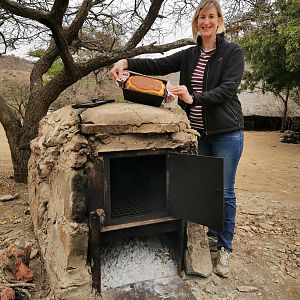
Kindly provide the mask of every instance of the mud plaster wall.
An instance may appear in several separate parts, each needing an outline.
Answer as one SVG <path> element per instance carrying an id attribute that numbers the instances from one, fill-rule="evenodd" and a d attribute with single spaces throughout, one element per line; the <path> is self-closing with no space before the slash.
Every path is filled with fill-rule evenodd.
<path id="1" fill-rule="evenodd" d="M 178 152 L 195 153 L 197 142 L 197 135 L 195 131 L 191 130 L 184 112 L 178 107 L 169 110 L 136 104 L 112 103 L 95 108 L 75 110 L 68 106 L 63 108 L 44 118 L 41 122 L 38 137 L 30 143 L 32 152 L 29 164 L 29 195 L 31 211 L 35 232 L 38 239 L 48 275 L 51 281 L 51 285 L 57 299 L 88 299 L 92 294 L 92 286 L 90 270 L 88 262 L 88 236 L 89 232 L 86 215 L 87 205 L 87 197 L 88 171 L 95 169 L 94 160 L 101 161 L 101 153 L 117 151 L 171 149 Z"/>

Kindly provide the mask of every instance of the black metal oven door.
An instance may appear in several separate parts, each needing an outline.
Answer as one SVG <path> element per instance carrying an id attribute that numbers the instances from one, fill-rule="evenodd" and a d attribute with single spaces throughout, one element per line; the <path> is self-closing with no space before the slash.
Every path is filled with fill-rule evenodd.
<path id="1" fill-rule="evenodd" d="M 222 230 L 223 226 L 224 216 L 223 177 L 223 159 L 219 158 L 193 155 L 187 154 L 171 153 L 167 155 L 166 163 L 167 179 L 167 188 L 168 210 L 170 214 L 176 217 L 185 219 L 192 222 L 204 225 L 216 230 Z"/>

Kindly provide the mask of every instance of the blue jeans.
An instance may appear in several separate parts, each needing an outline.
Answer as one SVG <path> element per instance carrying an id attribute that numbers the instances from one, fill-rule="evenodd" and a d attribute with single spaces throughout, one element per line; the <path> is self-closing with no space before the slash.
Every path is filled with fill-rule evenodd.
<path id="1" fill-rule="evenodd" d="M 225 213 L 224 226 L 223 231 L 219 232 L 209 229 L 207 235 L 210 236 L 216 236 L 218 239 L 217 248 L 219 249 L 222 247 L 232 252 L 232 243 L 235 225 L 236 207 L 236 198 L 234 189 L 237 166 L 243 150 L 244 138 L 243 130 L 236 131 L 208 136 L 203 136 L 199 139 L 198 146 L 198 155 L 220 157 L 224 159 L 224 191 Z"/>

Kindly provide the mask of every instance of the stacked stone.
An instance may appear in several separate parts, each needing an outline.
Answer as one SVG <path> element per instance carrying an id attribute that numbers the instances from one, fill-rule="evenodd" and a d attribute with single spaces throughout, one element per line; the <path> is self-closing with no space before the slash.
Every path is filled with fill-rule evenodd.
<path id="1" fill-rule="evenodd" d="M 295 131 L 287 131 L 281 138 L 281 142 L 285 143 L 300 144 L 300 130 L 299 132 Z"/>
<path id="2" fill-rule="evenodd" d="M 179 107 L 168 109 L 152 107 L 138 104 L 122 103 L 110 103 L 98 107 L 83 109 L 74 109 L 69 105 L 45 117 L 40 124 L 38 137 L 32 141 L 31 146 L 32 153 L 29 163 L 29 195 L 31 211 L 35 232 L 39 242 L 52 289 L 58 299 L 88 299 L 92 294 L 92 282 L 89 267 L 87 263 L 88 237 L 89 231 L 87 221 L 87 193 L 88 171 L 96 168 L 93 164 L 96 159 L 101 160 L 101 154 L 117 151 L 142 150 L 151 151 L 161 149 L 185 153 L 196 153 L 197 141 L 197 133 L 191 129 L 185 114 Z"/>

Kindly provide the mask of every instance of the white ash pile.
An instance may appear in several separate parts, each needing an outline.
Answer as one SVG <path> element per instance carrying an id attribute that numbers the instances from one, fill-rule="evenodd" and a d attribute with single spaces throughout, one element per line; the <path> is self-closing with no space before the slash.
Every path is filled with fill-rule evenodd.
<path id="1" fill-rule="evenodd" d="M 152 236 L 150 237 L 125 239 L 120 241 L 114 242 L 104 245 L 101 249 L 101 289 L 102 291 L 131 284 L 142 281 L 156 279 L 177 274 L 177 266 L 170 249 L 169 245 L 165 244 L 158 236 Z"/>

